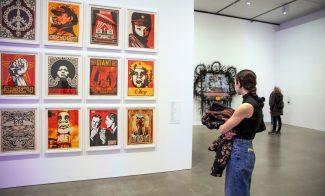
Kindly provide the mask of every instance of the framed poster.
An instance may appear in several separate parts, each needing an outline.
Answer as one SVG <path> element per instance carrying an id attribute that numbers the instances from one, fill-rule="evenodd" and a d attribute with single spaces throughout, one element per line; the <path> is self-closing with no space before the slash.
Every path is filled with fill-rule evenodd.
<path id="1" fill-rule="evenodd" d="M 1 71 L 0 77 L 1 83 L 0 99 L 10 99 L 15 98 L 20 99 L 18 98 L 29 99 L 37 99 L 39 94 L 38 87 L 39 89 L 38 82 L 38 53 L 12 52 L 6 51 L 0 53 Z"/>
<path id="2" fill-rule="evenodd" d="M 56 106 L 54 107 L 46 106 L 44 110 L 44 114 L 43 115 L 45 119 L 44 129 L 46 133 L 44 142 L 46 147 L 46 153 L 57 152 L 64 152 L 77 151 L 81 151 L 82 133 L 82 126 L 81 122 L 82 116 L 80 106 Z"/>
<path id="3" fill-rule="evenodd" d="M 40 27 L 38 26 L 40 23 L 40 1 L 36 0 L 2 0 L 0 3 L 0 35 L 0 41 L 5 42 L 21 43 L 32 44 L 39 44 Z"/>
<path id="4" fill-rule="evenodd" d="M 126 47 L 127 50 L 143 51 L 150 52 L 157 52 L 157 44 L 158 46 L 157 39 L 158 35 L 157 34 L 157 25 L 158 27 L 157 20 L 157 12 L 146 11 L 127 9 L 127 25 L 126 23 L 127 30 Z"/>
<path id="5" fill-rule="evenodd" d="M 62 98 L 67 99 L 81 99 L 82 92 L 81 83 L 81 55 L 72 55 L 50 54 L 45 54 L 44 56 L 45 60 L 44 67 L 43 81 L 45 81 L 44 90 L 43 89 L 45 99 L 58 99 Z"/>
<path id="6" fill-rule="evenodd" d="M 121 17 L 122 19 L 121 12 L 121 8 L 109 7 L 89 4 L 88 8 L 87 27 L 88 31 L 87 40 L 87 46 L 95 48 L 116 49 L 121 49 L 121 37 L 122 33 L 121 28 Z"/>
<path id="7" fill-rule="evenodd" d="M 0 156 L 13 155 L 39 154 L 39 130 L 38 126 L 39 122 L 39 115 L 37 106 L 21 106 L 17 107 L 17 105 L 2 105 L 0 111 Z"/>
<path id="8" fill-rule="evenodd" d="M 47 45 L 61 45 L 81 47 L 82 46 L 83 18 L 82 19 L 83 13 L 82 14 L 83 8 L 81 2 L 73 1 L 67 1 L 47 0 L 45 7 L 46 17 L 44 23 L 44 34 L 45 32 L 44 39 L 44 43 Z"/>
<path id="9" fill-rule="evenodd" d="M 87 62 L 86 81 L 86 95 L 87 99 L 120 99 L 121 77 L 121 68 L 120 61 L 119 57 L 88 56 L 86 62 Z"/>
<path id="10" fill-rule="evenodd" d="M 89 106 L 87 109 L 87 118 L 86 120 L 87 124 L 86 126 L 88 131 L 85 131 L 87 140 L 86 142 L 87 146 L 87 150 L 91 151 L 94 150 L 106 150 L 119 149 L 121 145 L 121 114 L 119 106 L 109 105 L 102 105 L 100 106 Z"/>
<path id="11" fill-rule="evenodd" d="M 152 59 L 138 59 L 126 58 L 126 65 L 127 69 L 125 78 L 127 78 L 125 85 L 125 94 L 126 99 L 140 99 L 153 100 L 156 98 L 157 90 L 157 73 L 156 60 Z"/>
<path id="12" fill-rule="evenodd" d="M 124 148 L 140 148 L 155 147 L 156 139 L 156 127 L 155 122 L 156 117 L 155 106 L 153 105 L 141 105 L 143 106 L 127 105 L 125 111 L 125 139 Z"/>

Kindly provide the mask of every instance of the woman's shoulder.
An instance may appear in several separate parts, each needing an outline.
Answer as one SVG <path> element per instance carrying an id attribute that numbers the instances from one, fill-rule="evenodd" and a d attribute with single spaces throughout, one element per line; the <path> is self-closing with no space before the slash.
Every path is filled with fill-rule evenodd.
<path id="1" fill-rule="evenodd" d="M 252 114 L 254 110 L 254 105 L 250 103 L 246 103 L 248 102 L 241 104 L 237 109 L 237 113 L 238 113 L 246 117 L 247 118 L 249 118 Z"/>
<path id="2" fill-rule="evenodd" d="M 251 103 L 248 102 L 241 104 L 238 109 L 245 110 L 250 110 L 254 108 L 254 105 Z"/>

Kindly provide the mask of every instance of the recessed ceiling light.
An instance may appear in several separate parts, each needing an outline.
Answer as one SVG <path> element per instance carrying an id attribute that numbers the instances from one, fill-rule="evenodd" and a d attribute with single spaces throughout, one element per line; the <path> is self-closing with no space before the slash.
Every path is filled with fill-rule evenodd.
<path id="1" fill-rule="evenodd" d="M 289 4 L 285 5 L 282 7 L 282 12 L 285 16 L 288 12 L 289 10 Z"/>

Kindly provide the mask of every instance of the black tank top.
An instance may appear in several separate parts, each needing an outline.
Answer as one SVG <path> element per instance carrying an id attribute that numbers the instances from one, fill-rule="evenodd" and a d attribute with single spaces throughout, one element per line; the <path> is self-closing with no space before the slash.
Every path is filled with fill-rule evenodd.
<path id="1" fill-rule="evenodd" d="M 258 103 L 251 93 L 247 93 L 247 94 L 243 96 L 243 102 L 241 103 L 248 103 L 252 105 L 254 109 L 253 115 L 249 118 L 246 118 L 244 119 L 234 128 L 236 135 L 235 137 L 238 138 L 250 140 L 254 139 L 256 132 L 260 125 L 263 117 L 262 116 L 262 109 L 260 108 Z"/>

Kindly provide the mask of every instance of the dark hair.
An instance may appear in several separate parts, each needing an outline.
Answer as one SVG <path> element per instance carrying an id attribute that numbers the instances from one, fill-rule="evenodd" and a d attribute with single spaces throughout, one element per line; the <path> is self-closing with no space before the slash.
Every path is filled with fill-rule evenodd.
<path id="1" fill-rule="evenodd" d="M 69 72 L 69 76 L 72 80 L 74 78 L 76 73 L 75 74 L 76 69 L 74 65 L 69 61 L 64 59 L 60 59 L 53 63 L 53 65 L 51 67 L 51 76 L 55 79 L 57 76 L 57 72 L 60 66 L 66 66 Z"/>
<path id="2" fill-rule="evenodd" d="M 247 90 L 255 96 L 257 96 L 256 91 L 256 75 L 253 71 L 246 69 L 237 73 L 236 78 L 236 82 L 239 82 L 240 86 L 241 87 L 245 88 Z"/>
<path id="3" fill-rule="evenodd" d="M 51 10 L 52 13 L 57 16 L 61 16 L 64 12 L 65 13 L 70 17 L 72 17 L 72 19 L 71 24 L 75 25 L 78 24 L 78 18 L 76 14 L 72 9 L 67 6 L 58 6 L 60 7 L 56 7 L 56 8 Z"/>
<path id="4" fill-rule="evenodd" d="M 117 123 L 117 115 L 113 113 L 109 113 L 109 115 L 108 113 L 106 117 L 108 117 L 108 118 L 113 120 L 114 123 Z"/>
<path id="5" fill-rule="evenodd" d="M 242 87 L 249 91 L 259 104 L 259 107 L 263 107 L 264 105 L 265 98 L 263 97 L 258 97 L 257 93 L 255 92 L 257 91 L 256 84 L 257 84 L 256 79 L 257 78 L 255 73 L 251 70 L 245 69 L 237 73 L 236 78 L 236 82 L 239 82 L 240 86 L 241 87 Z"/>
<path id="6" fill-rule="evenodd" d="M 151 18 L 150 14 L 143 13 L 137 12 L 133 12 L 131 18 L 132 23 L 138 23 L 142 25 L 140 26 L 146 26 L 144 27 L 150 28 L 152 24 L 151 23 Z"/>
<path id="7" fill-rule="evenodd" d="M 102 117 L 98 114 L 94 114 L 96 115 L 92 116 L 92 120 L 94 118 L 98 118 L 99 120 L 98 127 L 99 127 L 102 121 Z"/>

